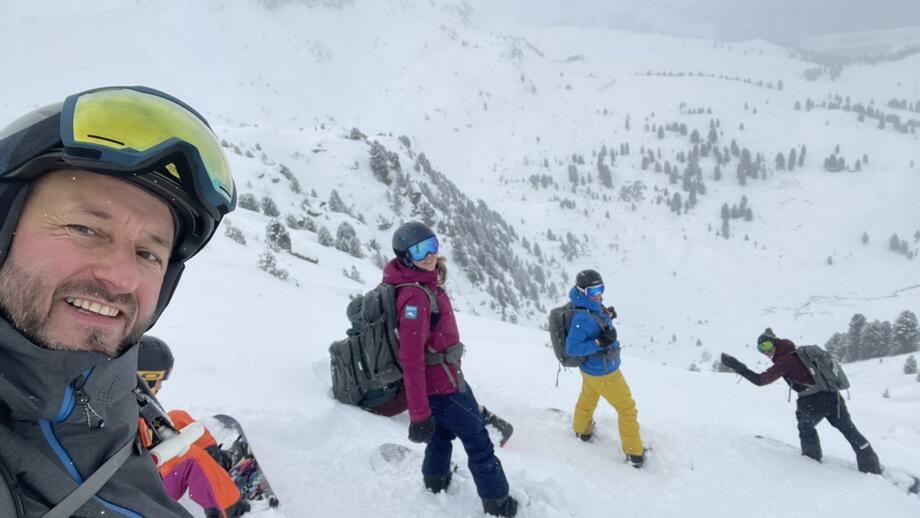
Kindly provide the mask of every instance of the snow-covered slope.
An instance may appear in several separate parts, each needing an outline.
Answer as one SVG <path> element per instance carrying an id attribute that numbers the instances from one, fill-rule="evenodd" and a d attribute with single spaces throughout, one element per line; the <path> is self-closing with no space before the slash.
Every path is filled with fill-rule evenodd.
<path id="1" fill-rule="evenodd" d="M 915 515 L 918 504 L 884 482 L 833 462 L 818 466 L 754 440 L 755 432 L 795 444 L 794 409 L 780 385 L 758 390 L 730 375 L 687 371 L 691 363 L 704 369 L 725 349 L 754 367 L 766 367 L 749 345 L 766 324 L 799 343 L 822 343 L 858 312 L 885 321 L 920 304 L 918 262 L 887 250 L 893 232 L 917 248 L 920 149 L 915 136 L 841 108 L 845 105 L 871 106 L 909 122 L 920 115 L 886 105 L 890 99 L 920 101 L 919 56 L 882 64 L 853 66 L 806 81 L 804 71 L 817 67 L 761 40 L 731 44 L 593 29 L 488 23 L 489 12 L 447 1 L 358 2 L 327 0 L 241 2 L 142 0 L 129 5 L 112 0 L 76 4 L 59 0 L 38 4 L 16 3 L 0 19 L 0 52 L 11 80 L 0 83 L 0 122 L 79 90 L 106 84 L 145 84 L 169 91 L 203 111 L 226 144 L 241 193 L 273 197 L 284 219 L 306 217 L 333 232 L 347 221 L 362 244 L 363 259 L 320 245 L 316 231 L 289 228 L 294 254 L 273 252 L 290 277 L 282 281 L 258 269 L 270 217 L 240 208 L 226 219 L 246 237 L 245 247 L 219 232 L 207 250 L 190 263 L 175 299 L 154 331 L 175 347 L 178 367 L 164 394 L 166 403 L 202 415 L 231 412 L 246 425 L 290 516 L 476 516 L 478 508 L 472 482 L 462 471 L 449 495 L 424 494 L 415 465 L 382 476 L 371 470 L 372 451 L 380 442 L 405 442 L 406 418 L 384 419 L 339 406 L 330 397 L 326 347 L 344 334 L 347 299 L 378 282 L 377 249 L 386 257 L 393 222 L 421 215 L 422 206 L 409 200 L 445 198 L 429 174 L 415 169 L 420 152 L 473 204 L 480 198 L 513 229 L 516 237 L 492 245 L 544 269 L 548 282 L 517 310 L 495 303 L 502 285 L 521 297 L 520 283 L 507 271 L 478 284 L 464 268 L 454 268 L 449 288 L 459 307 L 461 332 L 470 349 L 464 365 L 480 401 L 515 424 L 515 438 L 501 455 L 516 495 L 531 502 L 523 516 L 597 516 L 621 511 L 640 516 L 704 516 L 733 511 L 752 516 L 812 516 Z M 624 370 L 637 398 L 643 430 L 655 449 L 647 471 L 636 472 L 620 463 L 612 410 L 600 406 L 600 444 L 574 441 L 565 418 L 546 413 L 550 407 L 571 411 L 579 386 L 577 373 L 563 373 L 555 388 L 556 366 L 539 325 L 577 271 L 588 266 L 604 272 L 626 350 Z M 900 373 L 902 358 L 848 365 L 853 384 L 852 414 L 886 463 L 920 472 L 919 383 Z M 716 182 L 712 155 L 698 160 L 707 189 L 694 208 L 675 215 L 666 204 L 682 185 L 641 166 L 643 151 L 684 170 L 676 155 L 690 152 L 693 129 L 705 138 L 715 120 L 719 148 L 736 144 L 764 157 L 765 175 L 738 186 L 733 156 Z M 375 139 L 397 155 L 410 190 L 400 191 L 375 179 L 368 150 Z M 744 195 L 753 211 L 753 221 L 731 220 L 731 240 L 718 235 L 722 203 L 737 204 Z M 594 152 L 624 145 L 631 149 L 611 163 L 612 188 L 600 187 Z M 806 162 L 791 172 L 773 168 L 775 154 L 808 146 Z M 820 165 L 838 146 L 848 165 L 867 155 L 859 170 L 828 174 Z M 851 454 L 839 434 L 821 425 L 827 456 L 850 461 Z M 456 266 L 464 233 L 447 228 L 444 251 Z M 639 182 L 646 186 L 644 201 L 623 202 L 619 189 Z M 574 257 L 547 233 L 578 239 Z M 651 128 L 685 123 L 687 135 Z M 548 187 L 533 188 L 530 176 L 550 176 Z M 330 210 L 333 189 L 349 211 Z M 572 190 L 569 165 L 586 181 Z M 408 192 L 400 212 L 394 211 L 393 197 Z M 502 316 L 520 318 L 520 327 L 497 321 Z M 435 214 L 442 224 L 458 214 Z M 352 127 L 368 136 L 351 140 Z"/>

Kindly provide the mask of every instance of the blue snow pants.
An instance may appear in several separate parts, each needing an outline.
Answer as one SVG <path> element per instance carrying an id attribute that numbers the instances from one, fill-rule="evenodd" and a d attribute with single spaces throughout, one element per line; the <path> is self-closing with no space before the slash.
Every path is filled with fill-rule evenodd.
<path id="1" fill-rule="evenodd" d="M 468 456 L 468 465 L 481 499 L 492 499 L 504 497 L 509 493 L 509 487 L 501 463 L 495 455 L 493 445 L 485 428 L 479 406 L 468 385 L 466 391 L 445 395 L 429 395 L 429 401 L 435 424 L 435 430 L 427 446 L 422 467 L 423 475 L 436 476 L 447 475 L 451 468 L 452 441 L 455 437 L 460 439 Z"/>

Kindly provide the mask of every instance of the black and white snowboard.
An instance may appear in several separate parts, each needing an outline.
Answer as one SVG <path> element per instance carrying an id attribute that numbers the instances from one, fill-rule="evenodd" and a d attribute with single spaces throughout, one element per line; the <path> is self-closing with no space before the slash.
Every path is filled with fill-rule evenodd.
<path id="1" fill-rule="evenodd" d="M 901 468 L 888 466 L 883 466 L 881 475 L 886 480 L 901 490 L 909 494 L 916 494 L 920 493 L 920 478 L 909 473 Z M 780 440 L 757 434 L 754 437 L 758 439 L 763 443 L 782 450 L 801 455 L 801 450 L 799 446 L 793 445 Z M 835 458 L 830 458 L 826 457 L 821 462 L 830 462 L 857 470 L 857 463 Z"/>
<path id="2" fill-rule="evenodd" d="M 279 506 L 279 499 L 270 485 L 256 458 L 252 452 L 250 444 L 239 422 L 233 417 L 222 414 L 212 416 L 222 428 L 221 430 L 213 429 L 212 433 L 218 441 L 222 443 L 221 448 L 232 452 L 236 461 L 233 466 L 229 469 L 229 473 L 244 499 L 252 503 L 258 502 L 270 508 L 275 508 Z"/>

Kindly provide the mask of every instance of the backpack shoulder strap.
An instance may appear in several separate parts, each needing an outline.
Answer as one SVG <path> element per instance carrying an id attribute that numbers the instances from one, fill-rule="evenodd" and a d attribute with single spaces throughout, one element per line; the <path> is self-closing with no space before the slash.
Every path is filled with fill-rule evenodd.
<path id="1" fill-rule="evenodd" d="M 13 477 L 0 459 L 0 516 L 15 518 L 24 517 L 24 511 L 19 492 L 18 485 Z"/>
<path id="2" fill-rule="evenodd" d="M 603 318 L 597 314 L 585 308 L 577 307 L 573 307 L 573 312 L 580 312 L 585 313 L 593 317 L 600 327 L 602 332 L 606 331 L 609 326 Z"/>
<path id="3" fill-rule="evenodd" d="M 405 283 L 397 284 L 393 287 L 398 288 L 409 286 L 413 286 L 419 288 L 423 290 L 427 296 L 429 301 L 431 314 L 440 314 L 439 309 L 435 294 L 426 286 L 422 284 L 415 282 L 410 283 Z"/>
<path id="4" fill-rule="evenodd" d="M 97 493 L 133 453 L 137 440 L 133 439 L 125 444 L 84 482 L 41 518 L 68 518 Z"/>

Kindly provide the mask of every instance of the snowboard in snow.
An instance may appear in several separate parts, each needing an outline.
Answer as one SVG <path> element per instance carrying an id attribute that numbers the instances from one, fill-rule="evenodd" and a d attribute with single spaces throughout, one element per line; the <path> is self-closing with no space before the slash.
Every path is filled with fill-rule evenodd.
<path id="1" fill-rule="evenodd" d="M 916 494 L 920 493 L 920 478 L 917 477 L 900 468 L 888 466 L 882 466 L 882 477 L 889 482 L 901 490 L 909 494 Z M 766 436 L 756 434 L 755 437 L 763 442 L 763 443 L 801 455 L 800 447 Z M 858 472 L 857 466 L 855 462 L 849 462 L 841 459 L 831 458 L 825 456 L 822 463 L 831 462 L 849 467 Z"/>
<path id="2" fill-rule="evenodd" d="M 225 441 L 222 445 L 222 449 L 229 448 L 239 454 L 239 458 L 228 472 L 236 484 L 243 498 L 250 502 L 261 502 L 271 508 L 279 507 L 279 500 L 267 479 L 251 449 L 250 444 L 239 422 L 233 417 L 223 414 L 219 414 L 212 417 L 224 427 L 224 433 L 219 434 Z"/>

